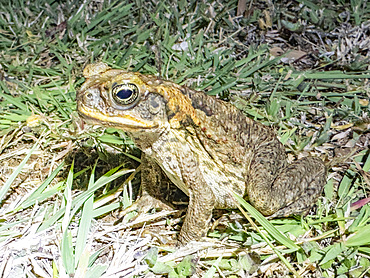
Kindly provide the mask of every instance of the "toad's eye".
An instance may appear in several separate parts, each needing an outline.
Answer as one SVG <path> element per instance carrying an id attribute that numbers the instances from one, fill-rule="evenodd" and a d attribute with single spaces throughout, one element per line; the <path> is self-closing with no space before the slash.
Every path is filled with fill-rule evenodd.
<path id="1" fill-rule="evenodd" d="M 117 104 L 124 105 L 129 105 L 133 103 L 137 99 L 139 95 L 139 91 L 138 87 L 134 84 L 133 84 L 127 83 L 129 84 L 121 84 L 115 85 L 112 89 L 112 96 L 114 100 Z"/>

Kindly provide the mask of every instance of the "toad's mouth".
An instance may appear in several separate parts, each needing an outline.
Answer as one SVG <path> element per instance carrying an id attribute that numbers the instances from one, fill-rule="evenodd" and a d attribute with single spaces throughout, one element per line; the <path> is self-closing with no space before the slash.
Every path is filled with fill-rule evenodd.
<path id="1" fill-rule="evenodd" d="M 86 122 L 103 126 L 109 126 L 128 131 L 142 129 L 149 129 L 158 127 L 158 125 L 150 121 L 146 121 L 133 117 L 130 115 L 118 115 L 120 116 L 107 115 L 90 108 L 81 103 L 78 106 L 78 113 Z"/>

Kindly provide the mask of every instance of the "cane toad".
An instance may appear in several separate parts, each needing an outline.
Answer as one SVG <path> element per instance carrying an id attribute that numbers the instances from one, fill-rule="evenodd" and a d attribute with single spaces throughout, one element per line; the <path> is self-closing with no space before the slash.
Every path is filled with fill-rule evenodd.
<path id="1" fill-rule="evenodd" d="M 286 152 L 272 129 L 252 120 L 232 105 L 202 92 L 183 87 L 169 81 L 165 81 L 153 76 L 113 69 L 103 63 L 87 65 L 83 73 L 86 80 L 77 96 L 78 112 L 88 122 L 124 130 L 142 151 L 142 195 L 158 197 L 163 181 L 169 180 L 184 192 L 189 198 L 187 213 L 179 237 L 180 242 L 184 243 L 201 238 L 207 232 L 213 209 L 235 208 L 231 192 L 240 194 L 264 215 L 280 217 L 306 212 L 319 196 L 326 181 L 326 169 L 320 158 L 306 157 L 288 165 Z"/>

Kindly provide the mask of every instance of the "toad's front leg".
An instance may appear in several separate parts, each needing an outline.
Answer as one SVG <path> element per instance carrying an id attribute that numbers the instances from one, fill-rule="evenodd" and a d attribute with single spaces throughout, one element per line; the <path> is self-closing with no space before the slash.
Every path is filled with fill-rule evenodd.
<path id="1" fill-rule="evenodd" d="M 204 179 L 199 167 L 197 160 L 191 157 L 184 157 L 182 159 L 182 176 L 184 183 L 189 187 L 189 203 L 186 216 L 179 236 L 179 243 L 184 244 L 193 240 L 198 240 L 202 237 L 205 236 L 208 230 L 212 215 L 212 211 L 215 206 L 216 200 L 213 192 Z"/>

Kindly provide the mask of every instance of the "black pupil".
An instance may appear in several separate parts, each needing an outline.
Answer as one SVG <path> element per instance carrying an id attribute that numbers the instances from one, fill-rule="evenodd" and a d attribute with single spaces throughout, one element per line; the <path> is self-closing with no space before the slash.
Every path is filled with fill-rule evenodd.
<path id="1" fill-rule="evenodd" d="M 127 99 L 131 97 L 133 93 L 134 92 L 130 89 L 123 89 L 119 91 L 118 90 L 117 94 L 116 94 L 119 99 Z"/>

